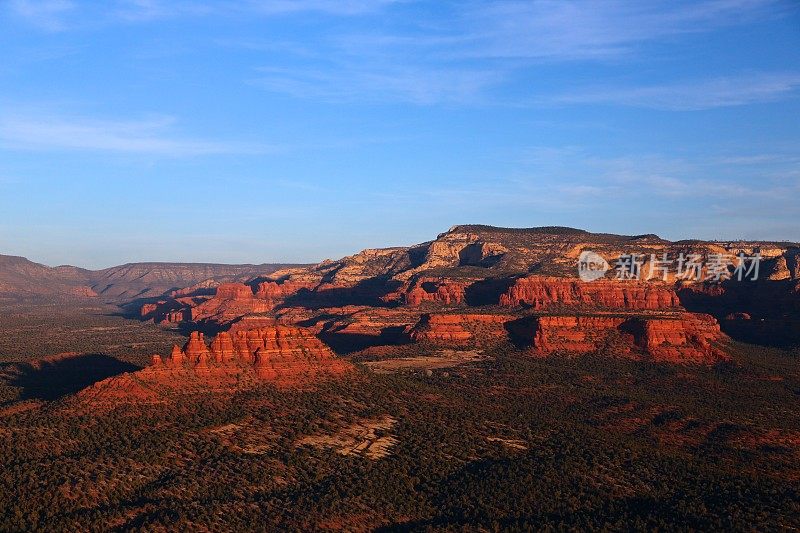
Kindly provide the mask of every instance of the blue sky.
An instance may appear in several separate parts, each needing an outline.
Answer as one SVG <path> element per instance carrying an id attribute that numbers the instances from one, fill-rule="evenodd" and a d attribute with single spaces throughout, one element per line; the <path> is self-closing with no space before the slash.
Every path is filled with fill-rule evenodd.
<path id="1" fill-rule="evenodd" d="M 43 263 L 103 267 L 130 261 L 309 262 L 348 255 L 366 247 L 405 245 L 430 239 L 453 224 L 476 223 L 510 226 L 567 225 L 596 231 L 701 238 L 800 239 L 800 5 L 791 0 L 607 1 L 285 0 L 196 2 L 175 0 L 111 0 L 104 2 L 9 0 L 0 5 L 0 253 L 22 255 Z"/>

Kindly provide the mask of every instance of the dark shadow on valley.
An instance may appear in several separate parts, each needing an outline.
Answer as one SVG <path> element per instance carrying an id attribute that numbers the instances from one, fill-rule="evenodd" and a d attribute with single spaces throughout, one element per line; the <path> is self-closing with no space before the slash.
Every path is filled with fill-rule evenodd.
<path id="1" fill-rule="evenodd" d="M 759 281 L 753 282 L 732 280 L 717 286 L 707 287 L 705 291 L 682 289 L 677 292 L 682 306 L 691 312 L 705 313 L 714 316 L 719 322 L 723 332 L 736 341 L 784 349 L 800 346 L 800 303 L 794 281 Z"/>
<path id="2" fill-rule="evenodd" d="M 508 339 L 517 349 L 524 350 L 531 348 L 534 343 L 534 335 L 536 328 L 536 317 L 530 316 L 527 316 L 511 321 L 505 323 L 504 327 L 508 335 Z"/>
<path id="3" fill-rule="evenodd" d="M 138 366 L 117 359 L 104 354 L 84 354 L 57 359 L 40 361 L 33 364 L 27 363 L 7 365 L 4 370 L 2 378 L 8 385 L 21 388 L 20 400 L 35 399 L 52 401 L 77 392 L 99 381 L 127 372 L 139 370 Z"/>
<path id="4" fill-rule="evenodd" d="M 214 322 L 202 321 L 204 322 L 182 322 L 177 325 L 177 330 L 182 336 L 189 337 L 192 332 L 201 332 L 207 337 L 211 337 L 215 336 L 222 331 L 225 331 L 229 329 L 231 325 L 221 325 Z"/>
<path id="5" fill-rule="evenodd" d="M 399 288 L 403 283 L 384 277 L 376 277 L 362 280 L 351 287 L 336 287 L 328 289 L 316 290 L 302 289 L 295 294 L 287 297 L 277 309 L 292 307 L 303 307 L 307 309 L 317 309 L 327 307 L 340 307 L 350 305 L 388 308 L 398 306 L 398 303 L 382 301 L 381 297 Z"/>
<path id="6" fill-rule="evenodd" d="M 499 302 L 501 295 L 508 291 L 517 278 L 508 277 L 510 278 L 491 278 L 475 282 L 465 288 L 465 300 L 468 306 L 473 307 L 491 305 L 495 305 Z"/>
<path id="7" fill-rule="evenodd" d="M 411 341 L 403 326 L 391 326 L 382 329 L 379 335 L 358 334 L 323 331 L 317 336 L 338 355 L 346 355 L 360 351 L 369 348 L 379 346 L 395 346 L 409 344 Z"/>

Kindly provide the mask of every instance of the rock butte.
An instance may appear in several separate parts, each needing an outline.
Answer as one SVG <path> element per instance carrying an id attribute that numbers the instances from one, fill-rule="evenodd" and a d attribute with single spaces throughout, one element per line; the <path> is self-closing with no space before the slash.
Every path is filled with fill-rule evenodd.
<path id="1" fill-rule="evenodd" d="M 200 377 L 208 377 L 213 380 L 250 371 L 260 379 L 284 384 L 311 381 L 321 376 L 340 374 L 349 368 L 349 364 L 339 358 L 311 332 L 304 328 L 281 325 L 274 325 L 256 329 L 240 330 L 234 333 L 220 332 L 207 347 L 203 333 L 193 332 L 183 349 L 174 346 L 170 357 L 163 361 L 160 356 L 154 356 L 152 365 L 143 371 L 155 374 L 169 374 L 191 372 Z"/>
<path id="2" fill-rule="evenodd" d="M 642 282 L 601 280 L 593 282 L 584 282 L 559 278 L 533 276 L 519 279 L 500 297 L 499 304 L 508 306 L 525 304 L 537 309 L 545 309 L 554 305 L 577 306 L 589 306 L 595 308 L 601 308 L 635 310 L 660 310 L 680 307 L 680 301 L 674 290 L 667 286 Z"/>
<path id="3" fill-rule="evenodd" d="M 612 348 L 615 354 L 624 355 L 664 362 L 712 364 L 730 359 L 720 347 L 726 339 L 715 319 L 709 315 L 690 313 L 678 313 L 673 316 L 643 317 L 581 316 L 543 316 L 535 319 L 533 346 L 539 353 L 548 354 L 558 351 L 585 353 L 599 351 L 613 342 Z"/>
<path id="4" fill-rule="evenodd" d="M 410 338 L 416 342 L 428 343 L 446 346 L 461 346 L 477 341 L 488 342 L 506 339 L 507 335 L 505 324 L 513 320 L 514 316 L 508 315 L 482 314 L 426 314 L 409 330 Z"/>
<path id="5" fill-rule="evenodd" d="M 152 364 L 139 371 L 114 377 L 98 383 L 80 393 L 84 398 L 97 401 L 128 397 L 149 400 L 163 399 L 165 394 L 192 392 L 200 390 L 226 392 L 255 386 L 261 383 L 271 383 L 281 387 L 299 387 L 312 386 L 319 381 L 341 375 L 352 368 L 350 363 L 339 358 L 308 329 L 293 326 L 274 325 L 253 329 L 219 333 L 208 346 L 203 333 L 193 332 L 183 348 L 174 346 L 169 357 L 152 356 Z"/>
<path id="6" fill-rule="evenodd" d="M 584 353 L 600 352 L 612 342 L 615 355 L 666 362 L 709 364 L 730 360 L 721 347 L 728 339 L 721 331 L 716 320 L 709 315 L 683 312 L 657 314 L 650 316 L 628 315 L 551 315 L 541 316 L 531 315 L 518 318 L 509 315 L 479 314 L 425 314 L 409 331 L 412 341 L 445 347 L 478 344 L 482 346 L 504 339 L 509 335 L 526 342 L 533 354 L 548 355 L 557 352 Z"/>

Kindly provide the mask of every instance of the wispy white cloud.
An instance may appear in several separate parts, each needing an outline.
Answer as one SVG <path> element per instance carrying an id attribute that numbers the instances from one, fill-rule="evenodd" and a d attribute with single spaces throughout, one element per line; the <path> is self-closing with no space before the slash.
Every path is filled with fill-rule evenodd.
<path id="1" fill-rule="evenodd" d="M 310 13 L 318 13 L 333 16 L 354 16 L 376 12 L 390 5 L 409 0 L 214 0 L 210 1 L 190 0 L 110 0 L 103 3 L 85 0 L 11 0 L 7 6 L 13 14 L 35 26 L 51 31 L 79 28 L 100 24 L 127 23 L 137 23 L 181 17 L 220 16 L 227 17 L 245 14 L 249 16 L 274 16 Z"/>
<path id="2" fill-rule="evenodd" d="M 189 16 L 200 16 L 213 14 L 217 9 L 214 3 L 180 0 L 171 0 L 166 2 L 162 0 L 119 0 L 111 6 L 110 14 L 107 21 L 112 22 L 116 20 L 126 22 L 144 22 L 162 19 Z"/>
<path id="3" fill-rule="evenodd" d="M 763 153 L 765 154 L 741 155 L 723 155 L 717 156 L 712 160 L 719 164 L 742 165 L 757 165 L 763 168 L 772 165 L 790 163 L 800 166 L 800 153 L 794 155 L 778 153 Z"/>
<path id="4" fill-rule="evenodd" d="M 334 16 L 353 16 L 377 12 L 388 6 L 405 0 L 220 0 L 208 2 L 193 0 L 117 0 L 114 12 L 117 18 L 130 22 L 137 22 L 185 16 L 228 16 L 244 14 L 251 16 L 276 16 L 309 13 L 317 13 Z"/>
<path id="5" fill-rule="evenodd" d="M 264 14 L 285 14 L 307 12 L 317 12 L 341 16 L 356 15 L 378 11 L 389 5 L 408 0 L 251 0 L 243 3 L 243 8 L 249 8 Z"/>
<path id="6" fill-rule="evenodd" d="M 216 38 L 217 44 L 265 51 L 265 60 L 249 81 L 269 91 L 302 98 L 332 101 L 396 101 L 424 104 L 502 103 L 501 90 L 513 87 L 513 105 L 526 101 L 533 105 L 611 104 L 670 110 L 694 110 L 743 105 L 777 100 L 792 95 L 800 83 L 800 72 L 754 73 L 649 86 L 592 87 L 570 93 L 563 87 L 538 88 L 515 85 L 544 64 L 634 60 L 647 45 L 677 42 L 681 37 L 754 22 L 798 12 L 792 0 L 651 0 L 644 2 L 625 0 L 518 0 L 425 2 L 421 0 L 220 0 L 205 2 L 197 0 L 109 0 L 100 10 L 94 2 L 74 0 L 10 0 L 11 11 L 40 27 L 54 30 L 90 24 L 137 23 L 180 17 L 255 18 L 316 15 L 331 17 L 372 17 L 376 25 L 331 25 L 318 32 L 304 32 L 302 41 L 284 35 L 280 39 Z M 412 18 L 402 6 L 412 4 L 423 7 Z M 418 16 L 433 6 L 437 17 Z"/>
<path id="7" fill-rule="evenodd" d="M 486 89 L 502 80 L 502 75 L 490 70 L 480 71 L 450 67 L 436 70 L 415 66 L 389 65 L 375 66 L 351 64 L 337 67 L 313 68 L 283 68 L 267 67 L 259 69 L 260 76 L 251 83 L 271 91 L 297 97 L 339 102 L 366 102 L 401 101 L 419 104 L 462 103 L 475 103 Z"/>
<path id="8" fill-rule="evenodd" d="M 741 164 L 715 154 L 706 154 L 682 157 L 658 155 L 625 155 L 616 157 L 600 156 L 575 148 L 541 147 L 533 150 L 548 156 L 532 161 L 524 154 L 520 160 L 531 172 L 548 174 L 556 178 L 556 189 L 566 196 L 581 196 L 587 194 L 597 201 L 619 201 L 625 199 L 648 203 L 659 199 L 666 200 L 729 201 L 741 207 L 756 198 L 781 204 L 794 203 L 792 199 L 800 192 L 800 178 L 798 160 L 779 154 L 742 154 L 741 159 L 757 161 L 767 157 L 777 165 L 768 174 L 761 167 L 742 168 Z M 569 166 L 562 165 L 565 159 L 569 160 Z"/>
<path id="9" fill-rule="evenodd" d="M 591 89 L 576 93 L 560 95 L 544 99 L 555 103 L 568 104 L 608 104 L 680 111 L 709 109 L 750 104 L 777 100 L 792 94 L 800 87 L 800 73 L 750 73 L 737 76 L 642 87 L 600 88 Z"/>
<path id="10" fill-rule="evenodd" d="M 406 26 L 403 32 L 386 30 L 341 36 L 339 43 L 345 50 L 366 53 L 395 53 L 401 49 L 409 49 L 441 59 L 464 59 L 545 61 L 603 60 L 633 54 L 641 45 L 676 38 L 682 35 L 703 33 L 726 27 L 783 15 L 791 10 L 786 0 L 699 0 L 691 2 L 664 0 L 650 0 L 646 2 L 623 0 L 497 0 L 492 2 L 470 1 L 439 4 L 451 10 L 446 26 L 417 22 Z"/>
<path id="11" fill-rule="evenodd" d="M 742 169 L 737 164 L 720 163 L 716 153 L 675 155 L 667 154 L 605 156 L 577 147 L 542 146 L 526 150 L 511 178 L 457 183 L 430 187 L 410 193 L 406 190 L 384 191 L 387 197 L 402 198 L 404 207 L 423 212 L 429 207 L 435 212 L 464 213 L 480 204 L 482 216 L 504 220 L 509 214 L 526 208 L 530 214 L 525 223 L 540 217 L 541 223 L 570 225 L 597 231 L 608 231 L 630 234 L 658 232 L 669 238 L 777 238 L 797 238 L 797 228 L 786 226 L 785 221 L 800 216 L 800 208 L 795 200 L 800 193 L 800 175 L 791 175 L 797 163 L 786 162 L 783 167 L 788 175 L 765 177 L 759 168 Z M 743 157 L 758 159 L 760 154 L 743 151 Z M 769 205 L 769 209 L 754 208 L 754 202 L 759 205 Z"/>
<path id="12" fill-rule="evenodd" d="M 8 4 L 8 8 L 17 16 L 42 29 L 49 31 L 58 31 L 65 28 L 64 17 L 76 8 L 76 4 L 69 0 L 11 0 Z"/>
<path id="13" fill-rule="evenodd" d="M 229 154 L 258 154 L 276 151 L 278 147 L 262 144 L 183 138 L 170 134 L 170 127 L 175 121 L 170 116 L 138 121 L 121 121 L 99 120 L 82 117 L 59 117 L 39 115 L 21 116 L 11 116 L 0 117 L 0 144 L 9 149 L 36 150 L 75 150 L 105 152 L 136 153 L 178 157 Z"/>
<path id="14" fill-rule="evenodd" d="M 488 3 L 475 1 L 439 4 L 450 11 L 446 26 L 417 20 L 407 24 L 384 24 L 379 31 L 333 35 L 316 42 L 305 42 L 301 58 L 317 57 L 319 61 L 312 69 L 305 65 L 268 67 L 261 69 L 260 87 L 298 97 L 334 100 L 398 100 L 416 103 L 502 103 L 494 89 L 513 85 L 516 77 L 529 74 L 544 63 L 635 59 L 637 52 L 648 44 L 675 40 L 684 35 L 703 33 L 738 24 L 749 23 L 784 14 L 790 9 L 783 0 L 703 0 L 694 2 L 605 0 L 501 0 Z M 531 105 L 557 104 L 607 103 L 669 109 L 701 109 L 748 104 L 782 98 L 795 89 L 797 74 L 753 74 L 736 77 L 689 81 L 683 84 L 647 87 L 594 88 L 578 93 L 559 94 L 559 87 L 549 89 L 547 94 L 535 98 Z M 528 87 L 526 92 L 535 94 L 535 87 Z M 521 100 L 515 96 L 514 106 Z"/>
<path id="15" fill-rule="evenodd" d="M 691 2 L 661 1 L 634 2 L 626 0 L 544 0 L 522 1 L 515 0 L 475 4 L 462 15 L 462 22 L 467 31 L 460 33 L 465 37 L 459 53 L 479 57 L 575 60 L 605 58 L 630 53 L 639 45 L 689 33 L 701 33 L 722 27 L 772 16 L 778 13 L 783 2 L 776 0 L 706 0 Z"/>

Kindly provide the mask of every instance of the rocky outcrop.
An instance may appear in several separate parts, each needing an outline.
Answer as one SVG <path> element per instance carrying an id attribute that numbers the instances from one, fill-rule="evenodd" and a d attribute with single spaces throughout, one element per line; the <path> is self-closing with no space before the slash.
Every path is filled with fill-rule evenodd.
<path id="1" fill-rule="evenodd" d="M 536 354 L 571 353 L 575 354 L 602 353 L 607 355 L 677 363 L 710 364 L 728 359 L 720 346 L 726 339 L 715 319 L 708 315 L 684 312 L 672 312 L 647 315 L 620 314 L 574 315 L 530 315 L 520 318 L 511 315 L 491 314 L 425 314 L 408 332 L 414 342 L 446 347 L 486 346 L 492 343 L 507 340 L 525 345 Z"/>
<path id="2" fill-rule="evenodd" d="M 559 351 L 577 353 L 606 352 L 610 355 L 624 356 L 637 358 L 642 357 L 663 362 L 710 364 L 728 359 L 718 344 L 726 340 L 716 320 L 708 315 L 684 312 L 658 316 L 541 316 L 534 320 L 533 348 L 537 353 L 548 354 Z"/>
<path id="3" fill-rule="evenodd" d="M 347 364 L 341 360 L 310 331 L 304 328 L 276 324 L 256 329 L 236 331 L 233 335 L 227 332 L 220 332 L 208 346 L 203 333 L 193 332 L 183 348 L 174 347 L 169 358 L 147 370 L 212 371 L 221 375 L 240 373 L 250 367 L 261 377 L 282 382 L 293 382 L 313 377 L 318 374 L 338 374 L 347 369 Z"/>
<path id="4" fill-rule="evenodd" d="M 767 261 L 763 261 L 762 275 L 765 271 L 767 279 L 776 281 L 785 280 L 800 280 L 800 248 L 793 248 L 788 249 L 778 256 Z"/>
<path id="5" fill-rule="evenodd" d="M 540 316 L 533 321 L 533 348 L 540 353 L 547 354 L 559 351 L 575 353 L 588 353 L 601 349 L 610 338 L 610 335 L 619 333 L 619 328 L 628 320 L 624 317 L 602 316 Z M 620 355 L 629 353 L 633 339 L 629 338 L 620 343 Z"/>
<path id="6" fill-rule="evenodd" d="M 674 290 L 665 284 L 649 282 L 602 280 L 591 282 L 583 282 L 578 280 L 552 277 L 532 276 L 518 279 L 500 298 L 500 305 L 508 306 L 525 305 L 537 310 L 546 309 L 553 307 L 574 307 L 590 309 L 656 310 L 676 308 L 680 307 L 680 301 Z"/>
<path id="7" fill-rule="evenodd" d="M 237 331 L 234 335 L 223 331 L 207 345 L 203 333 L 193 332 L 183 348 L 174 346 L 169 357 L 153 356 L 151 365 L 139 371 L 114 377 L 97 383 L 80 393 L 80 399 L 94 403 L 115 402 L 121 400 L 163 401 L 173 394 L 204 392 L 229 392 L 250 388 L 262 383 L 271 383 L 281 387 L 308 387 L 320 381 L 342 375 L 352 368 L 350 364 L 339 358 L 307 329 L 292 326 L 275 325 L 256 329 Z"/>
<path id="8" fill-rule="evenodd" d="M 166 303 L 162 301 L 158 303 L 147 303 L 142 305 L 140 309 L 140 316 L 143 318 L 148 318 L 152 316 L 158 309 L 160 304 Z"/>
<path id="9" fill-rule="evenodd" d="M 174 290 L 169 293 L 169 296 L 173 298 L 178 298 L 190 296 L 204 296 L 213 295 L 218 287 L 223 283 L 217 279 L 211 278 L 186 287 Z"/>
<path id="10" fill-rule="evenodd" d="M 768 274 L 767 279 L 774 281 L 786 280 L 792 278 L 792 273 L 789 268 L 785 256 L 780 256 L 772 260 L 768 267 Z"/>
<path id="11" fill-rule="evenodd" d="M 238 283 L 225 283 L 218 287 L 214 296 L 190 308 L 191 320 L 196 322 L 207 321 L 218 323 L 228 323 L 238 318 L 250 314 L 269 312 L 274 306 L 273 302 L 256 298 L 250 286 Z"/>
<path id="12" fill-rule="evenodd" d="M 140 309 L 140 315 L 142 319 L 151 320 L 158 324 L 175 324 L 185 322 L 191 320 L 191 308 L 206 300 L 206 298 L 198 297 L 193 298 L 184 297 L 167 300 L 160 300 L 156 302 L 143 304 Z"/>
<path id="13" fill-rule="evenodd" d="M 247 285 L 240 283 L 224 283 L 217 286 L 215 298 L 227 300 L 249 300 L 255 298 L 252 289 Z"/>
<path id="14" fill-rule="evenodd" d="M 277 300 L 282 300 L 297 293 L 302 290 L 312 290 L 319 284 L 312 282 L 299 280 L 301 281 L 281 280 L 283 281 L 265 281 L 258 283 L 256 290 L 255 296 L 260 299 L 276 301 Z"/>
<path id="15" fill-rule="evenodd" d="M 712 316 L 693 313 L 681 313 L 678 318 L 659 319 L 653 318 L 639 319 L 637 325 L 641 324 L 641 335 L 634 335 L 637 343 L 643 350 L 655 360 L 680 363 L 684 362 L 705 363 L 712 363 L 728 359 L 722 350 L 713 345 L 724 339 L 719 324 Z"/>
<path id="16" fill-rule="evenodd" d="M 473 282 L 469 280 L 452 280 L 444 278 L 421 277 L 411 282 L 407 282 L 392 292 L 380 298 L 384 301 L 391 302 L 399 302 L 411 306 L 419 306 L 425 303 L 432 303 L 449 306 L 464 304 L 466 299 L 466 289 Z"/>
<path id="17" fill-rule="evenodd" d="M 420 319 L 409 331 L 410 338 L 415 342 L 446 346 L 465 346 L 477 341 L 488 343 L 502 340 L 507 336 L 503 325 L 514 318 L 509 315 L 485 314 L 425 314 Z"/>
<path id="18" fill-rule="evenodd" d="M 185 289 L 173 291 L 171 299 L 143 304 L 140 310 L 140 316 L 145 319 L 150 319 L 157 323 L 174 323 L 190 321 L 226 324 L 248 315 L 269 312 L 286 299 L 301 290 L 316 288 L 316 283 L 305 281 L 268 280 L 255 283 L 255 293 L 249 284 L 231 282 L 219 283 L 209 280 Z"/>
<path id="19" fill-rule="evenodd" d="M 422 313 L 515 313 L 518 319 L 530 314 L 581 317 L 610 313 L 654 319 L 653 315 L 686 311 L 708 313 L 720 320 L 732 313 L 748 313 L 753 319 L 748 326 L 744 321 L 724 321 L 725 331 L 738 340 L 748 341 L 780 338 L 787 344 L 799 335 L 781 335 L 779 329 L 795 330 L 793 320 L 800 319 L 800 300 L 796 286 L 800 281 L 799 247 L 785 243 L 680 241 L 672 242 L 653 235 L 632 236 L 591 233 L 573 228 L 549 227 L 516 229 L 469 225 L 455 226 L 432 241 L 409 247 L 369 249 L 336 261 L 327 260 L 308 268 L 293 268 L 234 284 L 205 281 L 190 294 L 191 301 L 180 297 L 143 308 L 143 316 L 165 323 L 190 320 L 223 328 L 240 322 L 239 329 L 254 320 L 260 325 L 276 318 L 282 323 L 297 323 L 310 327 L 339 353 L 350 353 L 360 347 L 408 341 L 397 332 L 416 321 Z M 677 269 L 680 255 L 701 263 L 714 254 L 724 254 L 732 260 L 740 253 L 750 256 L 760 252 L 764 260 L 758 283 L 705 283 L 695 279 L 696 269 Z M 593 283 L 577 279 L 577 260 L 586 250 L 598 254 L 613 268 Z M 369 325 L 344 309 L 352 307 L 379 309 L 404 309 L 403 323 Z M 642 280 L 617 280 L 614 275 L 614 262 L 623 254 L 636 254 Z M 463 342 L 470 330 L 458 324 L 439 325 L 440 341 Z M 564 334 L 581 349 L 579 335 L 566 330 L 578 328 L 566 328 Z M 421 324 L 416 337 L 428 336 Z M 512 330 L 523 328 L 523 323 L 509 325 Z M 738 335 L 745 327 L 752 333 Z M 663 257 L 669 264 L 664 273 Z"/>
<path id="20" fill-rule="evenodd" d="M 790 248 L 785 252 L 785 256 L 787 263 L 787 267 L 790 272 L 792 280 L 800 280 L 800 248 Z"/>
<path id="21" fill-rule="evenodd" d="M 653 235 L 630 236 L 594 233 L 567 227 L 507 228 L 473 225 L 453 226 L 433 240 L 413 246 L 366 250 L 335 261 L 327 260 L 311 267 L 283 269 L 264 277 L 252 278 L 235 286 L 225 283 L 210 297 L 215 280 L 205 280 L 189 294 L 197 300 L 185 306 L 190 320 L 215 323 L 224 326 L 245 316 L 268 313 L 272 316 L 285 307 L 302 307 L 311 312 L 321 309 L 357 305 L 388 307 L 402 305 L 425 308 L 480 307 L 498 305 L 557 311 L 572 309 L 583 311 L 604 310 L 639 311 L 679 310 L 680 305 L 674 289 L 690 285 L 704 285 L 677 271 L 678 256 L 706 258 L 711 254 L 725 254 L 733 258 L 739 252 L 749 255 L 760 252 L 775 268 L 765 265 L 763 273 L 765 280 L 774 270 L 782 280 L 798 276 L 797 247 L 779 243 L 741 242 L 668 241 Z M 641 264 L 641 281 L 622 281 L 613 279 L 613 269 L 594 283 L 582 283 L 576 276 L 578 259 L 584 251 L 591 251 L 603 257 L 611 266 L 621 254 L 636 254 Z M 660 261 L 665 255 L 672 261 L 662 277 Z M 172 306 L 170 315 L 161 312 L 162 319 L 181 319 Z"/>
<path id="22" fill-rule="evenodd" d="M 409 268 L 412 263 L 408 248 L 394 247 L 396 248 L 372 249 L 366 249 L 356 254 L 341 259 L 337 261 L 324 261 L 309 271 L 320 277 L 321 282 L 342 285 L 353 285 L 371 278 L 385 276 L 390 273 L 401 272 Z"/>

